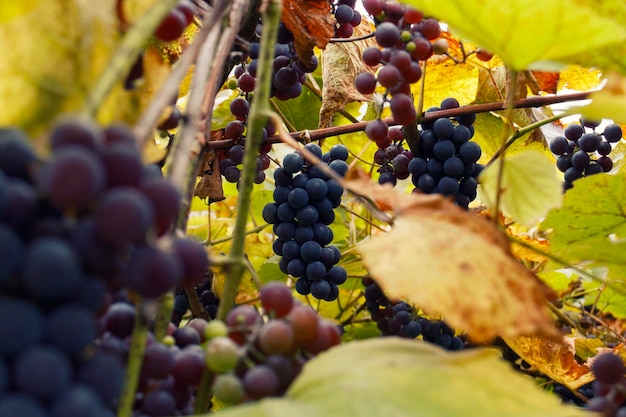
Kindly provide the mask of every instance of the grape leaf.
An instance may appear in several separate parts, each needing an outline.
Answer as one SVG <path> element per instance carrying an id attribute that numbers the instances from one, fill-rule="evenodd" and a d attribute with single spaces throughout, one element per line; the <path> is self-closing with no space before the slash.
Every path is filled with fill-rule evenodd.
<path id="1" fill-rule="evenodd" d="M 546 297 L 553 296 L 552 291 L 512 256 L 507 239 L 490 221 L 475 214 L 464 211 L 450 201 L 438 195 L 402 195 L 389 186 L 380 186 L 361 176 L 354 179 L 355 174 L 351 174 L 346 187 L 377 202 L 383 203 L 382 208 L 393 208 L 398 215 L 390 232 L 378 235 L 360 245 L 358 249 L 371 275 L 391 299 L 405 299 L 424 310 L 429 315 L 442 316 L 454 328 L 465 331 L 470 339 L 478 343 L 488 342 L 497 336 L 542 335 L 551 339 L 559 339 L 559 333 L 553 326 L 545 305 Z"/>
<path id="2" fill-rule="evenodd" d="M 563 404 L 553 395 L 538 388 L 532 380 L 512 369 L 510 364 L 499 358 L 497 351 L 476 349 L 464 352 L 450 353 L 428 343 L 394 338 L 379 338 L 353 342 L 333 348 L 308 362 L 283 399 L 265 399 L 257 403 L 224 410 L 217 413 L 223 417 L 265 416 L 270 417 L 316 416 L 337 417 L 351 416 L 368 417 L 394 416 L 399 417 L 439 417 L 462 416 L 501 417 L 575 417 L 588 415 L 585 410 Z"/>
<path id="3" fill-rule="evenodd" d="M 313 47 L 324 49 L 328 43 L 329 39 L 334 35 L 335 20 L 331 12 L 331 7 L 327 0 L 284 0 L 282 6 L 282 12 L 281 17 L 282 21 L 287 28 L 294 36 L 294 45 L 297 55 L 303 62 L 309 63 L 313 55 Z"/>
<path id="4" fill-rule="evenodd" d="M 623 196 L 626 192 L 626 174 L 620 173 L 615 175 L 599 174 L 575 180 L 573 189 L 566 191 L 562 207 L 551 211 L 539 227 L 546 233 L 551 242 L 551 253 L 572 265 L 582 265 L 588 270 L 595 267 L 595 276 L 601 279 L 591 281 L 587 278 L 584 285 L 587 290 L 603 291 L 599 295 L 592 291 L 587 299 L 588 303 L 598 302 L 598 306 L 601 310 L 612 313 L 619 317 L 626 317 L 626 285 L 623 281 L 626 271 L 626 243 L 623 239 L 626 234 L 626 216 L 624 212 Z"/>
<path id="5" fill-rule="evenodd" d="M 561 181 L 558 177 L 553 163 L 543 154 L 536 151 L 528 151 L 505 157 L 500 186 L 498 191 L 498 171 L 500 160 L 486 168 L 481 174 L 479 180 L 481 187 L 481 200 L 490 207 L 494 207 L 496 200 L 496 194 L 500 193 L 500 208 L 505 215 L 526 226 L 533 226 L 553 208 L 560 207 L 562 200 L 562 186 Z"/>
<path id="6" fill-rule="evenodd" d="M 592 120 L 601 120 L 605 118 L 611 119 L 616 123 L 626 124 L 626 115 L 624 111 L 626 107 L 626 77 L 621 77 L 612 73 L 606 85 L 601 90 L 590 94 L 591 103 L 581 108 L 580 111 L 583 115 Z"/>
<path id="7" fill-rule="evenodd" d="M 0 125 L 16 125 L 25 129 L 32 136 L 36 136 L 46 130 L 51 120 L 60 113 L 79 110 L 95 81 L 106 68 L 111 51 L 115 48 L 119 38 L 114 13 L 114 0 L 109 0 L 94 2 L 82 0 L 55 0 L 49 1 L 6 2 L 0 9 L 0 37 L 4 45 L 2 58 L 0 62 L 0 103 L 3 110 L 0 114 Z"/>
<path id="8" fill-rule="evenodd" d="M 472 103 L 476 96 L 479 84 L 478 79 L 479 69 L 473 65 L 461 64 L 456 64 L 451 60 L 446 58 L 436 59 L 432 58 L 428 62 L 426 70 L 424 93 L 424 110 L 434 106 L 439 106 L 442 100 L 448 97 L 455 97 L 463 106 Z M 411 90 L 416 100 L 417 106 L 417 99 L 421 94 L 421 83 L 416 83 L 411 85 Z"/>
<path id="9" fill-rule="evenodd" d="M 615 61 L 623 62 L 623 55 L 611 53 L 611 48 L 623 48 L 623 44 L 626 39 L 626 27 L 622 11 L 624 7 L 622 0 L 546 0 L 539 2 L 529 2 L 525 0 L 512 0 L 505 2 L 497 0 L 451 0 L 447 1 L 431 0 L 407 0 L 406 2 L 421 10 L 426 14 L 436 17 L 447 23 L 453 33 L 495 53 L 516 71 L 532 67 L 536 69 L 554 70 L 554 63 L 579 63 L 579 55 L 584 55 L 590 59 L 582 64 L 586 66 L 606 65 L 608 60 L 600 54 L 609 52 Z M 599 8 L 599 3 L 607 4 Z"/>
<path id="10" fill-rule="evenodd" d="M 586 384 L 594 380 L 594 376 L 586 365 L 582 365 L 577 362 L 575 358 L 576 353 L 574 347 L 569 344 L 557 343 L 547 340 L 535 337 L 522 337 L 506 338 L 504 340 L 509 347 L 525 361 L 553 380 L 564 385 L 569 389 L 574 391 Z"/>
<path id="11" fill-rule="evenodd" d="M 302 93 L 296 98 L 283 101 L 273 98 L 271 99 L 273 107 L 280 111 L 281 117 L 285 119 L 291 126 L 297 130 L 316 129 L 319 123 L 319 110 L 322 105 L 320 98 L 307 87 L 304 87 Z"/>
<path id="12" fill-rule="evenodd" d="M 354 42 L 329 44 L 322 54 L 322 70 L 323 78 L 322 101 L 319 117 L 319 127 L 324 128 L 332 125 L 332 117 L 335 112 L 343 108 L 350 101 L 371 101 L 371 95 L 366 96 L 358 92 L 354 84 L 354 80 L 359 73 L 366 72 L 374 73 L 377 67 L 371 67 L 364 64 L 361 58 L 363 50 L 371 46 L 377 46 L 373 37 Z M 364 16 L 360 25 L 355 27 L 353 37 L 359 37 L 372 33 L 371 26 Z"/>

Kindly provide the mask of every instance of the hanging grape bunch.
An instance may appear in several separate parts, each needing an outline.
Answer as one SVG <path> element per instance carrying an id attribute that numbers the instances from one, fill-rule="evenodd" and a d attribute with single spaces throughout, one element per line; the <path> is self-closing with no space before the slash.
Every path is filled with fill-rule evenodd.
<path id="1" fill-rule="evenodd" d="M 335 219 L 334 209 L 340 205 L 343 188 L 337 181 L 328 178 L 319 167 L 310 165 L 297 153 L 292 153 L 285 156 L 282 167 L 276 169 L 274 176 L 276 187 L 273 194 L 275 203 L 268 203 L 263 210 L 263 217 L 266 222 L 274 225 L 273 229 L 277 238 L 274 242 L 273 249 L 277 255 L 282 256 L 279 265 L 282 272 L 297 278 L 295 288 L 302 295 L 310 294 L 317 299 L 332 301 L 338 297 L 339 291 L 338 286 L 346 281 L 347 275 L 343 267 L 336 265 L 340 259 L 340 251 L 334 246 L 329 246 L 333 239 L 333 233 L 329 226 Z M 320 147 L 315 144 L 309 144 L 304 147 L 319 158 L 328 161 L 328 167 L 343 177 L 349 168 L 347 164 L 348 150 L 342 145 L 334 145 L 327 155 L 323 155 Z"/>
<path id="2" fill-rule="evenodd" d="M 375 39 L 382 50 L 377 47 L 367 47 L 362 54 L 364 64 L 374 67 L 382 64 L 376 75 L 369 72 L 360 73 L 355 80 L 355 87 L 362 94 L 372 94 L 378 85 L 385 88 L 385 101 L 388 102 L 395 122 L 402 125 L 408 125 L 416 121 L 416 113 L 409 85 L 418 82 L 422 75 L 422 70 L 419 62 L 428 59 L 434 52 L 430 41 L 436 39 L 440 35 L 441 31 L 438 20 L 431 18 L 424 19 L 422 13 L 410 7 L 392 1 L 386 2 L 379 0 L 364 1 L 364 7 L 375 19 L 377 23 L 375 34 Z M 375 141 L 384 139 L 381 132 L 380 135 L 367 136 Z"/>
<path id="3" fill-rule="evenodd" d="M 335 33 L 335 37 L 344 38 L 350 38 L 353 34 L 354 28 L 360 25 L 362 18 L 360 12 L 354 9 L 357 0 L 338 0 L 340 1 L 331 2 L 331 10 L 336 20 Z"/>
<path id="4" fill-rule="evenodd" d="M 595 132 L 600 123 L 582 119 L 579 123 L 575 123 L 567 126 L 564 131 L 564 136 L 557 136 L 550 143 L 549 148 L 557 157 L 557 168 L 564 173 L 564 190 L 572 188 L 574 180 L 603 172 L 609 172 L 613 166 L 613 162 L 609 155 L 612 149 L 612 144 L 620 141 L 622 137 L 622 128 L 616 124 L 608 124 L 602 133 Z"/>
<path id="5" fill-rule="evenodd" d="M 422 123 L 420 132 L 419 145 L 419 151 L 409 163 L 408 167 L 416 191 L 427 193 L 437 193 L 453 198 L 460 207 L 467 208 L 470 202 L 476 198 L 477 192 L 477 178 L 484 167 L 478 161 L 482 153 L 480 146 L 476 143 L 470 140 L 473 136 L 474 132 L 473 124 L 475 120 L 475 114 L 447 118 L 439 118 L 429 123 Z M 447 98 L 442 101 L 440 107 L 429 108 L 425 114 L 433 111 L 458 108 L 459 104 L 455 98 Z"/>

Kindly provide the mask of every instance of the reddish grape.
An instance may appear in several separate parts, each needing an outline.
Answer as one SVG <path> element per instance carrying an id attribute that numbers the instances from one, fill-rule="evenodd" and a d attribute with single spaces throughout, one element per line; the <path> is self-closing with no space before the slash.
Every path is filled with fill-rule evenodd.
<path id="1" fill-rule="evenodd" d="M 273 281 L 263 286 L 260 291 L 260 301 L 262 306 L 266 313 L 276 318 L 281 318 L 288 314 L 293 305 L 293 298 L 290 289 L 283 282 Z"/>
<path id="2" fill-rule="evenodd" d="M 357 90 L 362 94 L 372 94 L 375 90 L 377 82 L 376 77 L 372 74 L 368 72 L 359 73 L 355 79 L 355 86 Z"/>
<path id="3" fill-rule="evenodd" d="M 183 11 L 173 8 L 163 20 L 157 28 L 154 35 L 159 39 L 166 42 L 177 40 L 182 35 L 187 24 L 187 19 Z"/>
<path id="4" fill-rule="evenodd" d="M 267 354 L 287 354 L 291 353 L 294 347 L 295 338 L 293 329 L 287 322 L 280 320 L 271 320 L 260 328 L 258 336 L 258 342 L 262 351 Z"/>
<path id="5" fill-rule="evenodd" d="M 289 313 L 286 318 L 292 327 L 295 340 L 299 343 L 315 338 L 318 331 L 319 319 L 315 311 L 310 307 L 302 305 L 295 305 Z"/>

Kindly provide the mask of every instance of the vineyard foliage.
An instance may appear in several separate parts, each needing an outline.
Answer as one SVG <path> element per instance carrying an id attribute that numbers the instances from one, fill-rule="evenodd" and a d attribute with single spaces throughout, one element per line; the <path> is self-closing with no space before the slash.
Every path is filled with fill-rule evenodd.
<path id="1" fill-rule="evenodd" d="M 483 149 L 479 162 L 487 166 L 479 178 L 478 197 L 466 211 L 442 196 L 413 193 L 411 180 L 379 185 L 374 159 L 377 145 L 364 134 L 364 122 L 393 117 L 388 106 L 381 106 L 382 87 L 372 95 L 358 93 L 353 80 L 362 71 L 376 72 L 360 60 L 364 48 L 377 45 L 372 38 L 346 43 L 329 42 L 333 23 L 326 0 L 283 0 L 283 23 L 293 31 L 300 57 L 314 54 L 321 63 L 297 98 L 262 104 L 283 122 L 283 132 L 275 135 L 267 179 L 251 189 L 249 212 L 236 211 L 244 190 L 227 181 L 208 184 L 210 194 L 221 198 L 191 198 L 183 232 L 205 243 L 214 265 L 214 290 L 222 296 L 233 276 L 227 258 L 235 246 L 237 221 L 246 221 L 245 248 L 246 270 L 233 303 L 256 303 L 259 286 L 272 281 L 295 282 L 279 267 L 280 257 L 271 249 L 275 236 L 261 213 L 273 201 L 275 163 L 294 150 L 287 130 L 305 144 L 313 137 L 325 152 L 338 143 L 348 147 L 350 171 L 341 182 L 346 191 L 330 227 L 348 277 L 334 302 L 299 296 L 326 318 L 343 325 L 342 345 L 311 359 L 284 396 L 218 410 L 222 416 L 437 416 L 581 416 L 588 412 L 561 404 L 555 396 L 503 361 L 491 343 L 498 338 L 541 373 L 540 381 L 556 382 L 574 390 L 593 380 L 588 363 L 600 351 L 611 350 L 622 355 L 626 314 L 626 227 L 626 149 L 623 139 L 612 147 L 613 170 L 577 179 L 567 192 L 548 143 L 581 114 L 590 119 L 610 119 L 626 128 L 626 8 L 622 0 L 508 0 L 403 0 L 446 25 L 447 54 L 434 55 L 424 66 L 422 80 L 410 86 L 418 112 L 440 104 L 448 96 L 477 109 L 473 140 Z M 0 126 L 19 126 L 32 137 L 40 155 L 50 153 L 45 144 L 46 131 L 61 114 L 91 111 L 100 123 L 123 122 L 135 127 L 159 98 L 159 90 L 171 82 L 177 63 L 203 31 L 192 25 L 179 41 L 164 45 L 147 36 L 154 28 L 149 15 L 175 5 L 175 1 L 123 0 L 126 22 L 120 23 L 115 0 L 33 0 L 3 4 L 0 10 L 0 37 L 5 45 L 0 62 Z M 469 341 L 483 346 L 452 354 L 421 341 L 376 337 L 379 333 L 364 307 L 362 278 L 373 278 L 390 299 L 407 301 L 429 317 L 442 318 Z M 240 93 L 225 86 L 233 76 L 213 74 L 211 80 L 227 81 L 216 93 L 209 124 L 190 154 L 195 159 L 204 140 L 220 133 L 234 119 L 229 106 Z M 145 162 L 161 161 L 183 127 L 158 134 L 151 125 L 142 152 Z M 569 102 L 565 111 L 528 101 L 576 91 L 589 93 L 586 101 Z M 120 75 L 127 73 L 139 52 L 143 48 L 144 82 L 133 90 L 124 89 Z M 176 85 L 179 107 L 194 110 L 190 100 L 197 64 Z M 376 30 L 372 20 L 364 17 L 354 36 L 366 36 Z M 193 164 L 168 158 L 165 173 Z M 486 63 L 475 56 L 476 47 L 495 53 Z M 530 105 L 505 108 L 507 103 L 525 101 Z M 229 53 L 233 45 L 218 45 Z"/>

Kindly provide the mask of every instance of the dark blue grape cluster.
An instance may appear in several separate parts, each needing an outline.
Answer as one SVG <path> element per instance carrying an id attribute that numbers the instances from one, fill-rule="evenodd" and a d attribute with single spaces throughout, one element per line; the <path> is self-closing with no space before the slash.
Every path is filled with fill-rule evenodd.
<path id="1" fill-rule="evenodd" d="M 362 282 L 365 288 L 365 306 L 383 336 L 397 336 L 405 338 L 414 339 L 421 336 L 423 340 L 437 345 L 449 350 L 459 350 L 466 347 L 466 342 L 460 337 L 455 335 L 455 331 L 442 320 L 432 320 L 417 313 L 416 309 L 404 301 L 394 302 L 390 301 L 375 281 L 366 277 Z"/>
<path id="2" fill-rule="evenodd" d="M 564 191 L 571 188 L 575 180 L 587 176 L 610 171 L 613 167 L 613 162 L 609 155 L 612 150 L 612 143 L 619 142 L 622 138 L 622 128 L 616 124 L 608 124 L 602 133 L 597 133 L 596 130 L 600 123 L 583 119 L 578 123 L 569 124 L 565 129 L 562 136 L 557 136 L 551 140 L 549 148 L 557 157 L 557 168 L 564 173 L 564 181 L 563 185 Z"/>
<path id="3" fill-rule="evenodd" d="M 173 239 L 167 251 L 151 243 L 168 232 L 178 213 L 180 195 L 172 185 L 163 179 L 159 169 L 144 167 L 133 136 L 126 127 L 110 126 L 104 129 L 85 120 L 70 118 L 59 122 L 50 133 L 51 157 L 45 161 L 39 158 L 31 148 L 28 137 L 19 129 L 0 129 L 0 330 L 0 416 L 113 416 L 124 378 L 124 363 L 94 345 L 102 335 L 99 322 L 112 297 L 124 287 L 148 298 L 157 298 L 180 282 L 196 282 L 204 275 L 209 263 L 204 246 L 188 239 Z M 129 305 L 130 313 L 134 317 L 134 307 Z"/>
<path id="4" fill-rule="evenodd" d="M 356 0 L 340 0 L 332 2 L 332 12 L 336 19 L 335 32 L 335 37 L 344 38 L 350 38 L 353 34 L 354 28 L 360 25 L 362 17 L 359 11 L 355 9 Z"/>
<path id="5" fill-rule="evenodd" d="M 387 131 L 386 140 L 377 142 L 378 148 L 374 155 L 374 162 L 379 166 L 378 171 L 380 175 L 378 180 L 379 184 L 389 183 L 395 186 L 398 179 L 402 180 L 408 178 L 410 174 L 408 167 L 410 162 L 413 158 L 413 153 L 409 150 L 404 148 L 402 144 L 404 136 L 401 128 L 392 128 Z"/>
<path id="6" fill-rule="evenodd" d="M 330 245 L 333 239 L 333 233 L 329 226 L 335 219 L 334 209 L 340 205 L 343 188 L 337 181 L 328 178 L 318 166 L 308 164 L 299 153 L 292 153 L 285 156 L 282 167 L 276 169 L 274 176 L 276 187 L 273 194 L 275 203 L 267 203 L 263 210 L 263 219 L 272 226 L 277 238 L 274 242 L 273 249 L 276 254 L 282 257 L 279 263 L 280 270 L 298 279 L 295 285 L 296 290 L 303 295 L 311 294 L 315 298 L 330 301 L 337 299 L 339 291 L 338 286 L 346 281 L 347 275 L 343 267 L 336 265 L 340 259 L 340 252 L 336 247 Z M 309 144 L 304 147 L 319 158 L 328 163 L 328 167 L 341 176 L 345 175 L 348 169 L 347 163 L 348 151 L 344 145 L 334 145 L 327 154 L 322 155 L 322 150 L 317 144 Z"/>
<path id="7" fill-rule="evenodd" d="M 473 124 L 475 120 L 475 114 L 456 116 L 452 119 L 440 118 L 421 125 L 418 152 L 409 163 L 408 167 L 416 191 L 428 194 L 437 193 L 454 198 L 457 204 L 463 208 L 468 208 L 469 203 L 475 199 L 477 194 L 477 178 L 484 166 L 478 162 L 482 152 L 478 144 L 470 140 L 474 134 Z M 437 107 L 430 108 L 426 113 L 439 110 L 458 108 L 459 104 L 455 98 L 447 98 Z"/>

